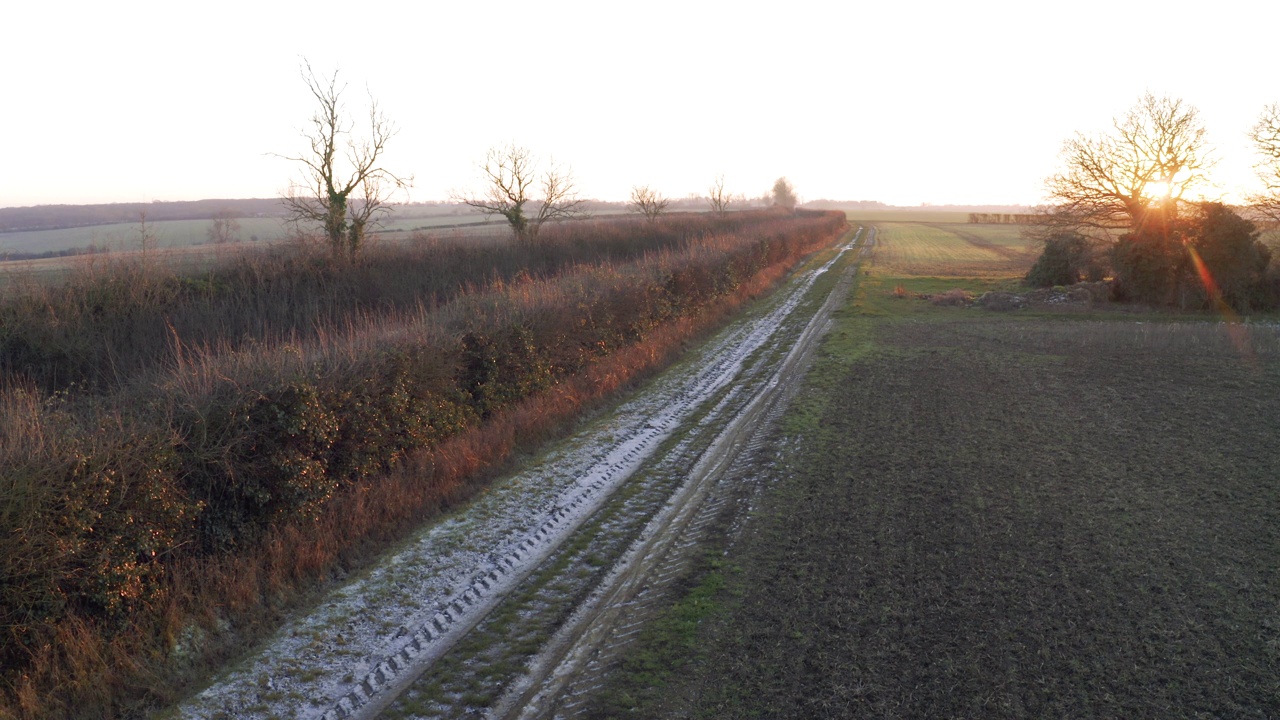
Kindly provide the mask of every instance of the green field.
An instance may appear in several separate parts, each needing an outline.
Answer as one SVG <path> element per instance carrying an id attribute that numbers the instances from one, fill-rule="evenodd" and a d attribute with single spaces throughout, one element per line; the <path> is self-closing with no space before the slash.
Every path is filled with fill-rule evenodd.
<path id="1" fill-rule="evenodd" d="M 597 706 L 596 717 L 830 718 L 835 717 L 1275 717 L 1280 714 L 1280 580 L 1275 561 L 1280 542 L 1280 457 L 1274 450 L 1280 426 L 1280 338 L 1273 323 L 1228 327 L 1207 316 L 1190 320 L 1097 307 L 1085 314 L 1046 309 L 1005 313 L 939 305 L 893 292 L 899 286 L 939 289 L 1011 282 L 1021 270 L 995 248 L 1013 246 L 1006 235 L 984 234 L 985 249 L 940 227 L 884 226 L 881 246 L 779 429 L 773 467 L 763 469 L 767 487 L 736 544 L 715 551 L 716 565 L 642 642 L 643 662 L 629 663 Z"/>
<path id="2" fill-rule="evenodd" d="M 1034 262 L 1035 251 L 1022 236 L 1020 227 L 1012 225 L 939 224 L 907 223 L 879 223 L 881 248 L 876 251 L 875 264 L 884 273 L 902 277 L 976 277 L 995 278 L 1020 276 Z"/>

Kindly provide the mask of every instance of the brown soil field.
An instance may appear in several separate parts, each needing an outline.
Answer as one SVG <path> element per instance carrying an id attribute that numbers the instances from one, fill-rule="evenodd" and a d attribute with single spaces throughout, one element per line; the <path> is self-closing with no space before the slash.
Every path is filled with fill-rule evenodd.
<path id="1" fill-rule="evenodd" d="M 777 432 L 773 464 L 761 464 L 765 488 L 738 541 L 722 550 L 683 603 L 649 631 L 643 648 L 594 705 L 596 717 L 837 718 L 884 717 L 1263 718 L 1280 716 L 1280 406 L 1280 331 L 1275 324 L 1233 325 L 1107 310 L 997 313 L 890 298 L 899 277 L 871 272 L 838 319 L 804 388 Z"/>

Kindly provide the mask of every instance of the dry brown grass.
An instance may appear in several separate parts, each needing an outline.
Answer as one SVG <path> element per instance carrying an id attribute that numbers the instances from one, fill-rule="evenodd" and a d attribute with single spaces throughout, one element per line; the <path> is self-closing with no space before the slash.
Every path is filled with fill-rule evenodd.
<path id="1" fill-rule="evenodd" d="M 928 299 L 932 304 L 940 306 L 954 306 L 963 307 L 972 303 L 973 299 L 972 295 L 963 289 L 959 288 L 952 288 L 941 293 L 937 293 L 929 296 Z"/>

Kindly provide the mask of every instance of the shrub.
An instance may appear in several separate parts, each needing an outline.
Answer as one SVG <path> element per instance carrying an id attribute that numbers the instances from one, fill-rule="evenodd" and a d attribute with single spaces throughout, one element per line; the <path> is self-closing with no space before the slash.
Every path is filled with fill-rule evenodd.
<path id="1" fill-rule="evenodd" d="M 1243 312 L 1270 306 L 1266 272 L 1271 259 L 1271 250 L 1261 242 L 1255 225 L 1220 203 L 1208 203 L 1200 206 L 1193 222 L 1193 233 L 1190 244 L 1196 255 L 1192 260 L 1198 271 L 1190 280 L 1188 291 L 1191 303 L 1206 307 L 1220 300 L 1229 306 Z"/>
<path id="2" fill-rule="evenodd" d="M 1168 229 L 1151 228 L 1124 235 L 1113 248 L 1115 275 L 1114 290 L 1118 298 L 1165 305 L 1176 304 L 1184 308 L 1209 308 L 1220 302 L 1242 312 L 1271 306 L 1267 272 L 1271 257 L 1270 250 L 1260 241 L 1254 224 L 1220 203 L 1204 203 L 1196 206 L 1194 214 L 1173 222 Z"/>
<path id="3" fill-rule="evenodd" d="M 1114 246 L 1112 253 L 1114 276 L 1113 292 L 1116 299 L 1158 304 L 1173 304 L 1181 283 L 1179 279 L 1187 273 L 1188 262 L 1180 233 L 1176 230 L 1163 231 L 1155 229 L 1144 229 L 1121 237 Z"/>
<path id="4" fill-rule="evenodd" d="M 552 369 L 544 354 L 536 344 L 532 334 L 525 326 L 507 327 L 492 336 L 479 331 L 468 332 L 461 340 L 460 389 L 466 393 L 481 419 L 486 419 L 499 410 L 550 385 L 554 379 Z"/>
<path id="5" fill-rule="evenodd" d="M 932 295 L 929 299 L 932 304 L 942 306 L 958 306 L 962 307 L 971 303 L 973 299 L 970 293 L 960 288 L 952 288 L 944 292 Z"/>
<path id="6" fill-rule="evenodd" d="M 180 467 L 173 436 L 122 417 L 107 418 L 109 434 L 85 427 L 63 398 L 37 403 L 10 395 L 4 399 L 7 412 L 19 407 L 26 411 L 26 428 L 7 437 L 2 450 L 5 472 L 0 477 L 0 663 L 7 687 L 15 680 L 14 669 L 29 670 L 32 658 L 51 651 L 79 664 L 69 648 L 60 648 L 59 631 L 72 619 L 106 637 L 134 627 L 138 618 L 155 613 L 168 600 L 169 562 L 174 551 L 192 542 L 200 504 L 185 493 L 178 479 Z M 26 447 L 11 444 L 19 436 Z M 16 426 L 6 421 L 5 430 L 14 431 Z"/>
<path id="7" fill-rule="evenodd" d="M 1089 248 L 1087 239 L 1075 233 L 1064 233 L 1049 237 L 1044 244 L 1044 250 L 1026 276 L 1026 284 L 1036 287 L 1049 287 L 1074 284 L 1097 271 L 1091 273 Z"/>

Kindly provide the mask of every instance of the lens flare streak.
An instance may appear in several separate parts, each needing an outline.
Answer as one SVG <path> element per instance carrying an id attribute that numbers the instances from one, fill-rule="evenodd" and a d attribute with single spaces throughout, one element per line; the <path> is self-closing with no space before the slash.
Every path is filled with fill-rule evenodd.
<path id="1" fill-rule="evenodd" d="M 1257 362 L 1248 339 L 1248 329 L 1229 305 L 1223 300 L 1221 292 L 1211 272 L 1194 247 L 1188 246 L 1187 251 L 1210 300 L 1222 316 L 1230 339 L 1242 357 L 1252 364 Z"/>

